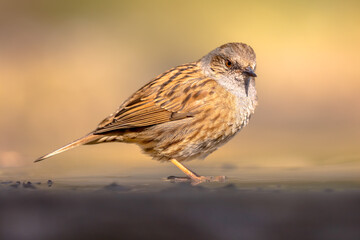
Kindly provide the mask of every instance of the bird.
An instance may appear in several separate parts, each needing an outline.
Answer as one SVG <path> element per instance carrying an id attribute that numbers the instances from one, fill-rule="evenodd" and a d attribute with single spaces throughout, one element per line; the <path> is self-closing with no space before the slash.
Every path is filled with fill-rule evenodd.
<path id="1" fill-rule="evenodd" d="M 255 85 L 256 72 L 256 56 L 253 48 L 244 43 L 230 42 L 216 48 L 198 60 L 172 68 L 159 75 L 139 89 L 120 105 L 118 109 L 98 124 L 97 128 L 85 136 L 33 161 L 38 162 L 55 155 L 78 146 L 112 142 L 136 143 L 142 149 L 144 153 L 159 161 L 172 163 L 185 173 L 186 177 L 172 177 L 176 179 L 186 179 L 195 184 L 203 182 L 218 181 L 224 180 L 225 176 L 213 177 L 201 176 L 184 166 L 183 162 L 195 159 L 203 159 L 233 138 L 239 131 L 247 125 L 258 103 Z"/>

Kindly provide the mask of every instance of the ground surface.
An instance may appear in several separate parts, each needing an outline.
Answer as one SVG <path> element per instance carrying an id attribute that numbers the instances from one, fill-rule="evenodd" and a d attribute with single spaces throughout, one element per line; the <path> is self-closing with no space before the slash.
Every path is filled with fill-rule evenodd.
<path id="1" fill-rule="evenodd" d="M 360 239 L 360 182 L 245 182 L 230 178 L 226 183 L 204 184 L 194 187 L 187 184 L 171 183 L 155 179 L 105 178 L 79 178 L 77 179 L 54 179 L 50 182 L 43 180 L 31 182 L 32 183 L 0 180 L 0 240 L 33 239 L 39 240 L 46 239 L 167 239 L 171 240 L 184 239 L 307 239 Z"/>

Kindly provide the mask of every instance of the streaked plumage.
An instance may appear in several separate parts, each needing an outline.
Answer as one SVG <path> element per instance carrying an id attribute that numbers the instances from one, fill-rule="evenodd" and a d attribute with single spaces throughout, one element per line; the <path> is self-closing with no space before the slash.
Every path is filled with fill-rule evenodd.
<path id="1" fill-rule="evenodd" d="M 256 74 L 254 72 L 256 64 L 254 51 L 248 45 L 240 43 L 228 43 L 214 50 L 199 60 L 192 63 L 181 65 L 171 69 L 160 75 L 137 91 L 119 107 L 117 111 L 102 121 L 95 130 L 86 136 L 54 152 L 39 158 L 36 162 L 81 144 L 94 144 L 114 141 L 138 144 L 144 152 L 152 156 L 155 160 L 168 161 L 174 159 L 178 161 L 190 160 L 196 158 L 204 158 L 230 139 L 243 127 L 247 124 L 257 105 L 257 101 L 254 78 Z"/>

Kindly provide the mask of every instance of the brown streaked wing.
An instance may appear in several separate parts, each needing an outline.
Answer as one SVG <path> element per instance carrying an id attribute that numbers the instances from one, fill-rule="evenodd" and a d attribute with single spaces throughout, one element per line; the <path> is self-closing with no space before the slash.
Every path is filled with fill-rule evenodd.
<path id="1" fill-rule="evenodd" d="M 126 101 L 122 104 L 118 110 L 100 123 L 94 134 L 102 134 L 111 131 L 123 129 L 149 126 L 182 119 L 189 117 L 194 116 L 198 107 L 204 104 L 205 98 L 212 96 L 202 87 L 206 84 L 215 81 L 207 78 L 202 74 L 200 69 L 196 63 L 191 63 L 174 68 L 159 76 L 136 92 Z"/>

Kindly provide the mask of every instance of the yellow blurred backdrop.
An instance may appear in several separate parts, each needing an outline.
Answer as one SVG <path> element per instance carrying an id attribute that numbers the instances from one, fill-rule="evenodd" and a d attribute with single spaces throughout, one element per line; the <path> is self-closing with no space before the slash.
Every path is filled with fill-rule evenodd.
<path id="1" fill-rule="evenodd" d="M 0 3 L 0 178 L 38 178 L 111 175 L 165 176 L 180 173 L 170 164 L 159 163 L 142 154 L 137 146 L 127 144 L 115 143 L 80 147 L 36 164 L 32 163 L 34 159 L 88 133 L 105 117 L 114 111 L 130 94 L 157 75 L 174 66 L 198 59 L 216 47 L 227 42 L 244 42 L 252 46 L 257 54 L 257 84 L 259 105 L 249 125 L 234 139 L 203 161 L 192 161 L 187 164 L 202 174 L 223 174 L 244 179 L 338 179 L 357 178 L 360 169 L 360 1 L 118 1 L 86 1 L 8 0 Z"/>

